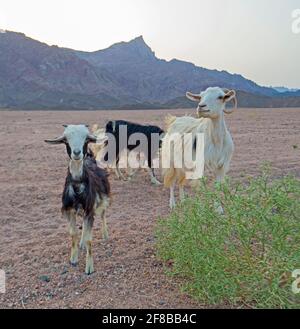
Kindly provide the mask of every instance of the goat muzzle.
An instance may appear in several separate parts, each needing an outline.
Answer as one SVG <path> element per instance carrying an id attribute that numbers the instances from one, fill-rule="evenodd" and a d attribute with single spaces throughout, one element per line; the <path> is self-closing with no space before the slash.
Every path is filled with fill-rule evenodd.
<path id="1" fill-rule="evenodd" d="M 198 106 L 197 110 L 197 114 L 199 118 L 201 115 L 202 114 L 206 114 L 210 112 L 210 111 L 209 109 L 205 109 L 206 107 L 206 105 L 201 105 L 203 106 Z"/>

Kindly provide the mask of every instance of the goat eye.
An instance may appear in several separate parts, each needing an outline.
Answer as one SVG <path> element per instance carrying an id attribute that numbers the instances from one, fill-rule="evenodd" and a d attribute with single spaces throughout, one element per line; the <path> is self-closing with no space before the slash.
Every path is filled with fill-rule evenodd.
<path id="1" fill-rule="evenodd" d="M 218 99 L 221 100 L 223 99 L 223 96 L 219 96 Z"/>

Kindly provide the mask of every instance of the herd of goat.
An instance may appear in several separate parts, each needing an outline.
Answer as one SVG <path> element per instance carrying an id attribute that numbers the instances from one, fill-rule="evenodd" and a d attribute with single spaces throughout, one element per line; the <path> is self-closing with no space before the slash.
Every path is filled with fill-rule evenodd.
<path id="1" fill-rule="evenodd" d="M 104 160 L 114 164 L 117 177 L 125 179 L 119 167 L 120 154 L 124 151 L 130 152 L 136 149 L 142 141 L 136 141 L 135 146 L 130 140 L 134 134 L 141 134 L 149 145 L 154 146 L 144 151 L 139 148 L 140 153 L 144 153 L 146 166 L 153 184 L 160 184 L 154 173 L 154 159 L 159 154 L 159 159 L 163 156 L 168 158 L 169 167 L 161 169 L 164 182 L 164 186 L 170 189 L 170 208 L 175 207 L 175 200 L 174 191 L 177 182 L 179 189 L 179 198 L 184 199 L 184 189 L 187 179 L 185 166 L 177 167 L 176 160 L 180 160 L 184 156 L 181 148 L 175 145 L 185 143 L 184 134 L 191 134 L 193 143 L 192 152 L 195 152 L 196 138 L 198 133 L 204 134 L 204 170 L 212 173 L 217 181 L 221 182 L 228 170 L 234 147 L 232 139 L 224 119 L 224 113 L 231 113 L 236 106 L 236 95 L 234 90 L 223 89 L 218 87 L 211 87 L 198 94 L 186 93 L 187 97 L 192 100 L 198 102 L 197 113 L 197 118 L 190 116 L 177 117 L 169 115 L 165 120 L 165 131 L 155 126 L 143 125 L 121 120 L 109 121 L 104 130 L 95 125 L 91 134 L 87 125 L 66 125 L 63 135 L 55 139 L 45 141 L 51 144 L 65 144 L 70 159 L 62 199 L 62 212 L 69 222 L 69 230 L 72 240 L 70 263 L 75 266 L 78 262 L 79 247 L 86 250 L 86 262 L 85 273 L 90 274 L 94 272 L 92 252 L 92 229 L 95 215 L 99 215 L 102 220 L 102 230 L 104 239 L 108 238 L 106 219 L 106 210 L 110 203 L 110 186 L 107 170 L 98 165 L 97 160 L 105 148 Z M 81 215 L 83 219 L 82 235 L 79 243 L 76 223 L 76 216 Z M 116 142 L 114 155 L 108 159 L 110 154 L 107 150 L 114 141 L 108 136 L 112 136 Z M 174 147 L 170 150 L 170 142 L 173 134 L 179 134 L 180 138 L 174 141 Z M 126 138 L 120 141 L 121 128 L 126 126 Z M 226 109 L 226 103 L 232 100 L 235 104 L 234 108 L 230 110 Z M 159 135 L 158 142 L 153 141 L 153 137 Z M 129 177 L 133 176 L 134 172 L 129 168 Z M 217 211 L 224 212 L 220 204 Z"/>

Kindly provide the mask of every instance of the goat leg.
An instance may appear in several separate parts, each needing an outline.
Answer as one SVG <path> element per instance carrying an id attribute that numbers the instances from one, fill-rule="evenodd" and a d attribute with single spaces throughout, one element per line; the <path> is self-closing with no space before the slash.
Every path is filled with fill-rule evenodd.
<path id="1" fill-rule="evenodd" d="M 154 169 L 152 168 L 147 167 L 147 170 L 150 176 L 151 182 L 154 185 L 161 185 L 161 181 L 160 183 L 155 176 L 154 171 Z"/>
<path id="2" fill-rule="evenodd" d="M 225 171 L 224 166 L 222 166 L 217 169 L 215 173 L 216 178 L 216 182 L 217 184 L 221 184 L 224 180 L 225 176 Z M 222 206 L 219 202 L 215 201 L 214 203 L 214 207 L 215 207 L 217 213 L 221 215 L 224 215 L 224 210 Z"/>
<path id="3" fill-rule="evenodd" d="M 102 236 L 104 240 L 108 240 L 109 236 L 108 235 L 107 223 L 106 218 L 106 213 L 104 209 L 101 215 L 102 223 Z"/>
<path id="4" fill-rule="evenodd" d="M 92 230 L 94 218 L 90 216 L 84 218 L 83 233 L 83 242 L 86 248 L 86 261 L 85 272 L 88 276 L 94 272 L 94 268 L 92 252 Z"/>
<path id="5" fill-rule="evenodd" d="M 175 186 L 175 181 L 170 187 L 170 196 L 169 205 L 171 209 L 175 208 L 176 205 L 174 192 Z"/>
<path id="6" fill-rule="evenodd" d="M 74 209 L 67 211 L 67 215 L 69 222 L 69 232 L 71 236 L 72 241 L 71 248 L 71 254 L 70 261 L 71 265 L 76 266 L 78 263 L 78 253 L 77 236 L 76 217 L 76 213 Z"/>

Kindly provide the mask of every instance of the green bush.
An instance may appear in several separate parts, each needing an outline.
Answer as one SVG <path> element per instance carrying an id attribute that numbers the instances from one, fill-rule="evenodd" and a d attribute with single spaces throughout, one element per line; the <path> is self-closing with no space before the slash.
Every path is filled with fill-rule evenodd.
<path id="1" fill-rule="evenodd" d="M 156 232 L 158 257 L 169 264 L 166 268 L 169 274 L 180 276 L 183 280 L 183 290 L 205 304 L 235 307 L 278 308 L 295 308 L 300 306 L 300 296 L 293 293 L 291 287 L 293 280 L 291 276 L 292 271 L 300 268 L 300 181 L 290 176 L 271 180 L 269 172 L 265 170 L 260 176 L 243 182 L 226 182 L 213 188 L 203 179 L 193 198 L 188 198 L 182 203 L 166 218 L 159 220 Z M 225 215 L 217 214 L 216 203 L 222 203 Z"/>

